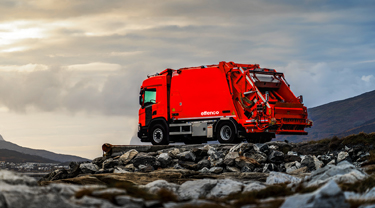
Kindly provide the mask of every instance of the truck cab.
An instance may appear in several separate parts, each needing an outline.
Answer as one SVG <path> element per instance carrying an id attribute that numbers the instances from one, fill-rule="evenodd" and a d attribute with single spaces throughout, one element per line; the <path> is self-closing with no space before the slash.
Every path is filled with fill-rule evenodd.
<path id="1" fill-rule="evenodd" d="M 155 135 L 152 135 L 154 137 L 152 141 L 160 141 L 154 144 L 165 144 L 169 143 L 169 139 L 164 138 L 169 136 L 164 132 L 168 130 L 169 111 L 168 110 L 169 95 L 167 92 L 170 85 L 168 83 L 167 78 L 171 78 L 168 74 L 168 70 L 162 71 L 162 73 L 149 76 L 142 84 L 140 91 L 139 100 L 140 107 L 139 112 L 139 118 L 138 137 L 144 140 L 148 141 L 149 137 L 152 137 L 149 134 L 150 128 L 154 128 L 157 123 L 159 128 L 155 130 Z"/>

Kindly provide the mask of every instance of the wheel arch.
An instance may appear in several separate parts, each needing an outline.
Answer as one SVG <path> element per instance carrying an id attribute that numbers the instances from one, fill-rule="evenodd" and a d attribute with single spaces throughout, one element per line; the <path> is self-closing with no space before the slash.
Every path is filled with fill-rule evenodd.
<path id="1" fill-rule="evenodd" d="M 148 134 L 148 140 L 154 145 L 168 145 L 169 143 L 169 128 L 168 124 L 164 118 L 154 118 L 150 123 L 148 127 L 148 131 L 147 136 Z M 165 136 L 162 136 L 156 140 L 152 137 L 155 136 L 153 133 L 155 128 L 159 128 L 159 130 L 163 131 L 163 134 L 160 134 Z M 160 141 L 156 141 L 159 140 L 160 138 Z M 163 129 L 160 129 L 161 128 Z"/>
<path id="2" fill-rule="evenodd" d="M 228 122 L 232 123 L 232 126 L 233 124 L 235 130 L 235 134 L 238 135 L 238 123 L 232 118 L 228 118 L 230 119 L 219 119 L 216 123 L 215 121 L 213 133 L 216 134 L 217 130 L 217 128 L 219 125 L 219 124 Z"/>
<path id="3" fill-rule="evenodd" d="M 157 118 L 152 119 L 152 120 L 148 126 L 148 131 L 150 131 L 153 126 L 157 124 L 159 124 L 163 125 L 166 129 L 166 130 L 168 133 L 169 136 L 169 126 L 165 118 L 161 117 L 159 117 Z"/>

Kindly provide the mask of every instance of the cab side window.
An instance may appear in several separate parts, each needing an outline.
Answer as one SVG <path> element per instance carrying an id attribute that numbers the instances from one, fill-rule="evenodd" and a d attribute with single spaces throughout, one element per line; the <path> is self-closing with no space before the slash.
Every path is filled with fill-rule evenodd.
<path id="1" fill-rule="evenodd" d="M 146 106 L 151 105 L 156 103 L 156 89 L 146 89 L 144 93 L 144 106 Z"/>

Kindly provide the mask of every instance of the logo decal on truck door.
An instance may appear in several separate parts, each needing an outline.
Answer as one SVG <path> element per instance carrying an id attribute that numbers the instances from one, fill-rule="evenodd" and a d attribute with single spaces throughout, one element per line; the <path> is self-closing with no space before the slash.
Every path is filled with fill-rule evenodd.
<path id="1" fill-rule="evenodd" d="M 219 113 L 219 111 L 203 111 L 205 112 L 201 112 L 201 114 L 202 116 L 207 115 L 218 115 Z"/>

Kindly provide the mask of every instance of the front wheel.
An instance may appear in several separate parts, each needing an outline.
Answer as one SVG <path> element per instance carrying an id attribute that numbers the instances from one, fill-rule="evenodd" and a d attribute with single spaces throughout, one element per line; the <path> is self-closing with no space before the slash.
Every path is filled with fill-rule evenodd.
<path id="1" fill-rule="evenodd" d="M 149 136 L 151 141 L 153 145 L 168 145 L 169 143 L 169 135 L 166 129 L 163 125 L 159 124 L 157 124 L 152 127 L 150 133 L 149 131 Z"/>
<path id="2" fill-rule="evenodd" d="M 220 123 L 217 128 L 216 135 L 216 137 L 220 143 L 236 143 L 236 134 L 235 129 L 232 123 L 228 122 L 223 122 L 225 123 Z"/>

